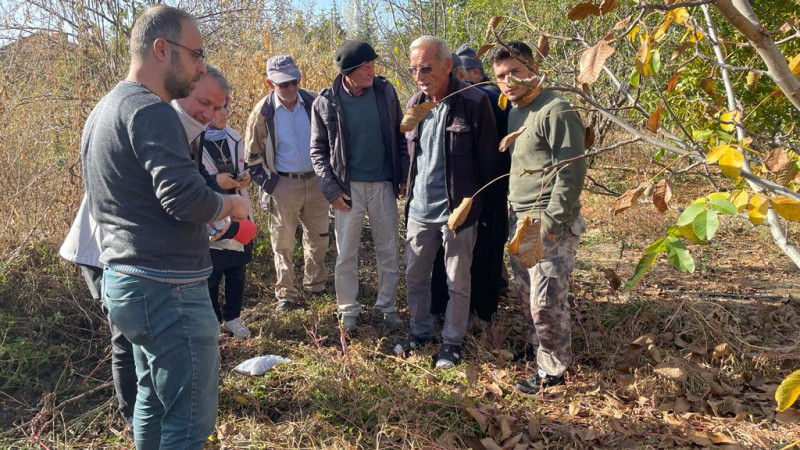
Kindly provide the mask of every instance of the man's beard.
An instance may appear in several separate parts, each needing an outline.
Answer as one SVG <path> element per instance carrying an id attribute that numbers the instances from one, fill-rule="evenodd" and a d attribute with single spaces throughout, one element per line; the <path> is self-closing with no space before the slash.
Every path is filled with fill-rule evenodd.
<path id="1" fill-rule="evenodd" d="M 192 88 L 192 84 L 195 80 L 191 78 L 187 81 L 181 79 L 181 74 L 185 72 L 183 64 L 180 61 L 180 54 L 175 50 L 172 51 L 172 61 L 166 75 L 164 83 L 165 88 L 168 94 L 174 99 L 184 98 L 190 95 Z"/>

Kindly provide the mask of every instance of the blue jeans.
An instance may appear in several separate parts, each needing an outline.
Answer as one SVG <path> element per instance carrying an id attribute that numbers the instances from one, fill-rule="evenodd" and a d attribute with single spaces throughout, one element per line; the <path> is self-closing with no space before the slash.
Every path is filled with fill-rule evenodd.
<path id="1" fill-rule="evenodd" d="M 219 328 L 210 300 L 206 281 L 180 285 L 160 282 L 136 276 L 124 274 L 105 268 L 103 281 L 104 301 L 109 312 L 109 319 L 133 345 L 138 383 L 138 391 L 133 420 L 134 438 L 137 449 L 201 448 L 207 437 L 213 432 L 217 413 L 219 376 L 218 355 Z"/>
<path id="2" fill-rule="evenodd" d="M 120 413 L 128 424 L 133 431 L 133 423 L 134 407 L 137 394 L 137 378 L 132 345 L 113 323 L 109 321 L 112 349 L 112 375 Z M 79 264 L 85 280 L 93 299 L 100 300 L 102 296 L 102 287 L 103 269 L 87 265 Z M 107 310 L 104 305 L 103 310 L 107 315 Z"/>

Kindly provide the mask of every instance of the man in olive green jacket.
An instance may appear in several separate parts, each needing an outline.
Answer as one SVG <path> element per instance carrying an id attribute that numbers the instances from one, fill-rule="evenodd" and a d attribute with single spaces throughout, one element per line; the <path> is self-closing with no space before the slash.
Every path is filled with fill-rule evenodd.
<path id="1" fill-rule="evenodd" d="M 532 376 L 515 384 L 517 391 L 529 394 L 538 392 L 540 388 L 564 384 L 564 373 L 572 360 L 571 343 L 571 323 L 568 301 L 568 288 L 569 276 L 574 267 L 580 234 L 585 230 L 579 199 L 586 173 L 586 161 L 581 158 L 568 163 L 555 170 L 511 177 L 509 182 L 510 232 L 511 237 L 526 217 L 540 221 L 544 248 L 542 259 L 531 268 L 524 268 L 516 254 L 509 255 L 520 300 L 530 308 L 530 315 L 526 314 L 529 323 L 528 344 L 531 348 L 537 345 L 536 358 L 538 369 Z M 501 90 L 515 106 L 509 114 L 508 132 L 526 128 L 511 147 L 511 174 L 518 173 L 526 169 L 541 169 L 583 155 L 585 129 L 575 109 L 565 100 L 552 91 L 533 89 L 529 83 L 511 82 L 512 78 L 520 80 L 535 78 L 531 69 L 533 58 L 531 49 L 525 43 L 514 41 L 497 50 L 493 57 L 493 69 Z"/>

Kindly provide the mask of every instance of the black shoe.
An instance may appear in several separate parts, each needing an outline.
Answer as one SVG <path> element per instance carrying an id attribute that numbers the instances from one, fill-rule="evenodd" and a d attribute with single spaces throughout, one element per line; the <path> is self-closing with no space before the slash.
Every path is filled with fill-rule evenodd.
<path id="1" fill-rule="evenodd" d="M 536 361 L 536 354 L 537 352 L 535 347 L 531 344 L 526 344 L 524 349 L 514 354 L 512 361 L 515 362 L 520 362 L 527 361 L 531 362 Z"/>
<path id="2" fill-rule="evenodd" d="M 279 312 L 284 313 L 291 311 L 300 309 L 304 309 L 304 306 L 299 303 L 287 300 L 279 300 L 276 306 L 276 310 Z"/>
<path id="3" fill-rule="evenodd" d="M 393 349 L 393 352 L 398 356 L 406 356 L 410 352 L 429 343 L 434 341 L 434 337 L 426 338 L 422 338 L 414 335 L 410 335 L 407 339 L 398 342 Z"/>
<path id="4" fill-rule="evenodd" d="M 538 393 L 542 389 L 561 385 L 565 385 L 565 378 L 563 374 L 559 376 L 554 376 L 546 375 L 543 379 L 538 372 L 524 380 L 518 381 L 515 385 L 515 389 L 522 393 L 531 395 Z"/>
<path id="5" fill-rule="evenodd" d="M 461 346 L 457 345 L 443 344 L 440 348 L 435 360 L 435 368 L 438 369 L 451 368 L 460 362 L 461 358 Z"/>

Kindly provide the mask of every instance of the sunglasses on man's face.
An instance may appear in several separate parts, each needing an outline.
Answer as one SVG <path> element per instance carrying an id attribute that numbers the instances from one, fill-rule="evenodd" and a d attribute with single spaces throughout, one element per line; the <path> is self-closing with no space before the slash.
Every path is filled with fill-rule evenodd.
<path id="1" fill-rule="evenodd" d="M 409 74 L 413 77 L 413 76 L 417 75 L 417 73 L 424 75 L 428 75 L 432 72 L 433 68 L 434 67 L 428 66 L 423 66 L 419 67 L 409 67 L 408 70 Z"/>
<path id="2" fill-rule="evenodd" d="M 276 86 L 279 88 L 285 88 L 290 86 L 294 86 L 298 84 L 299 83 L 298 80 L 294 79 L 296 80 L 292 80 L 282 83 L 276 83 Z"/>

